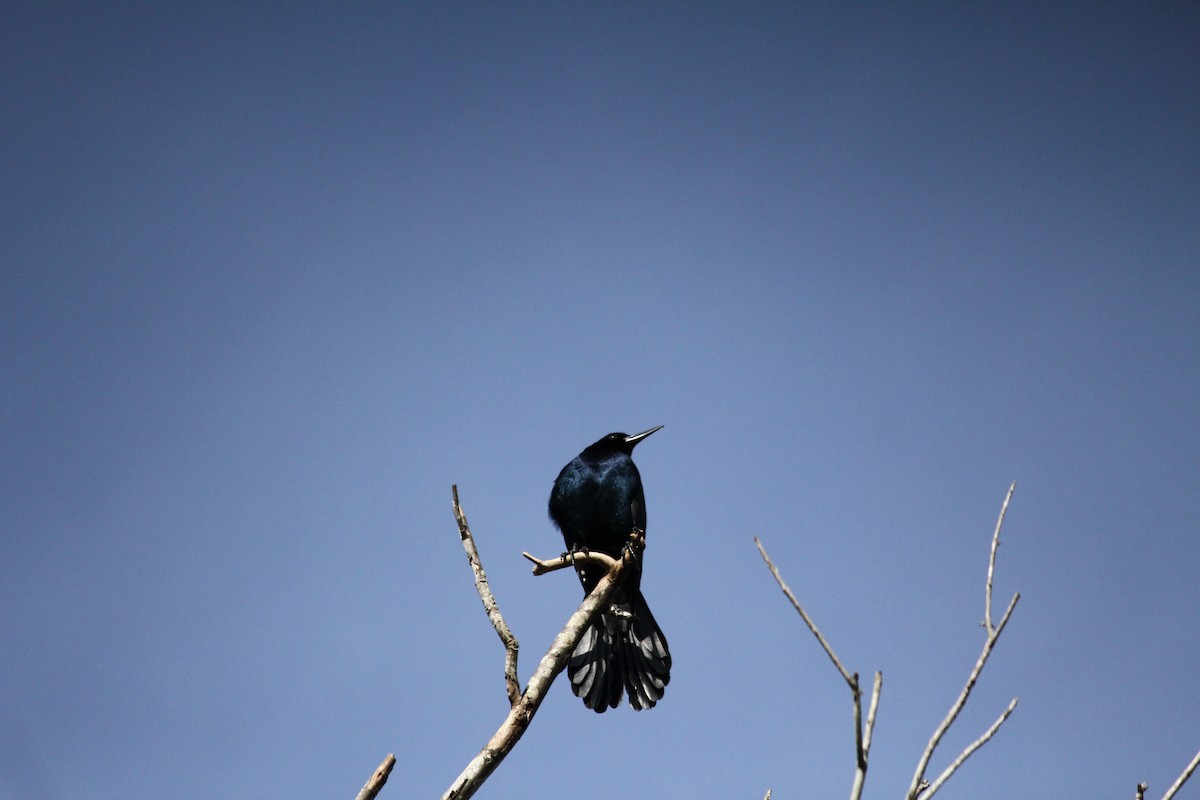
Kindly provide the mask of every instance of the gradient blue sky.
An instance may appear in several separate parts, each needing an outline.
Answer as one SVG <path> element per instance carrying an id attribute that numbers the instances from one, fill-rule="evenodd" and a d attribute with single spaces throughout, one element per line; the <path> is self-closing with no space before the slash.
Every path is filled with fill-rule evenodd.
<path id="1" fill-rule="evenodd" d="M 943 797 L 1130 797 L 1141 779 L 1157 798 L 1199 748 L 1200 587 L 1200 5 L 1191 3 L 854 4 L 164 4 L 7 2 L 0 27 L 0 351 L 3 433 L 0 493 L 0 798 L 350 797 L 389 750 L 399 761 L 384 798 L 440 795 L 506 713 L 500 647 L 479 606 L 449 508 L 456 482 L 504 612 L 521 641 L 524 678 L 580 597 L 568 574 L 533 579 L 519 553 L 561 551 L 544 506 L 559 467 L 603 433 L 667 426 L 638 449 L 650 516 L 645 591 L 673 647 L 673 682 L 655 711 L 591 714 L 561 683 L 484 793 L 496 797 L 834 797 L 849 792 L 853 743 L 848 691 L 773 584 L 751 542 L 758 534 L 851 670 L 885 673 L 867 797 L 897 797 L 978 654 L 988 540 L 1008 482 L 1019 481 L 1001 548 L 996 597 L 1024 597 L 970 705 L 933 763 L 934 775 L 1018 696 L 1017 713 L 944 791 Z"/>

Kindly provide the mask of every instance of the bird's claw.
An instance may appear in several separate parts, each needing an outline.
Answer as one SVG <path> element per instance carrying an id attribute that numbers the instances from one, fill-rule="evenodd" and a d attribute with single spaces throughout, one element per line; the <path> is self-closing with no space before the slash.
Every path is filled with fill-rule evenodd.
<path id="1" fill-rule="evenodd" d="M 579 554 L 586 556 L 590 555 L 590 550 L 586 547 L 572 547 L 569 551 L 561 554 L 560 559 L 564 563 L 569 560 L 574 565 L 576 555 Z"/>
<path id="2" fill-rule="evenodd" d="M 631 536 L 626 542 L 623 548 L 623 553 L 630 558 L 636 558 L 641 550 L 644 546 L 644 538 L 645 534 L 643 530 L 639 528 L 634 528 Z"/>

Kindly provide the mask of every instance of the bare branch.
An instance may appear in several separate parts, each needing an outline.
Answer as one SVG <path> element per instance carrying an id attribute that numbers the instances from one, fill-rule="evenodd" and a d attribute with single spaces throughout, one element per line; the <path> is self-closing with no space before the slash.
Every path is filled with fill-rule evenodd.
<path id="1" fill-rule="evenodd" d="M 518 640 L 504 621 L 497 602 L 492 593 L 464 513 L 460 504 L 456 485 L 452 485 L 453 510 L 465 551 L 474 575 L 475 585 L 487 615 L 505 648 L 505 663 L 504 674 L 507 695 L 511 706 L 515 706 L 521 698 L 517 670 L 519 646 Z"/>
<path id="2" fill-rule="evenodd" d="M 999 544 L 999 537 L 1002 526 L 1010 501 L 1015 490 L 1016 482 L 1011 483 L 999 515 L 992 540 L 987 573 L 985 608 L 985 625 L 988 636 L 993 633 L 991 614 L 992 604 L 993 577 L 997 551 Z"/>
<path id="3" fill-rule="evenodd" d="M 982 651 L 963 688 L 947 715 L 933 733 L 920 759 L 907 795 L 908 800 L 915 800 L 921 791 L 920 787 L 930 758 L 943 737 L 964 707 L 992 650 L 1005 626 L 1020 596 L 1015 594 L 1000 623 L 992 635 L 987 637 Z"/>
<path id="4" fill-rule="evenodd" d="M 1020 596 L 1018 592 L 1012 599 L 998 627 L 987 637 L 983 649 L 962 690 L 947 715 L 936 729 L 920 759 L 908 795 L 909 800 L 914 800 L 920 792 L 919 787 L 924 778 L 925 770 L 934 751 L 942 738 L 964 707 L 984 667 Z"/>
<path id="5" fill-rule="evenodd" d="M 866 766 L 866 755 L 864 751 L 863 734 L 861 692 L 858 673 L 854 673 L 852 691 L 854 724 L 855 728 L 856 758 L 856 766 L 858 771 L 863 772 Z"/>
<path id="6" fill-rule="evenodd" d="M 755 537 L 754 541 L 760 553 L 781 589 L 818 641 L 853 692 L 858 693 L 856 682 L 854 678 L 842 664 L 840 660 L 813 621 L 805 611 L 783 579 L 778 569 L 767 554 L 759 538 Z"/>
<path id="7" fill-rule="evenodd" d="M 1200 751 L 1196 755 L 1173 784 L 1164 795 L 1162 800 L 1171 800 L 1174 796 L 1200 765 Z"/>
<path id="8" fill-rule="evenodd" d="M 606 570 L 611 570 L 617 563 L 617 559 L 600 552 L 585 552 L 581 551 L 573 554 L 566 553 L 551 559 L 540 559 L 524 551 L 521 555 L 534 564 L 532 571 L 534 575 L 542 575 L 547 573 L 574 566 L 579 563 L 592 563 L 600 566 Z"/>
<path id="9" fill-rule="evenodd" d="M 855 704 L 855 719 L 858 732 L 857 741 L 857 761 L 855 775 L 849 800 L 860 800 L 865 782 L 871 741 L 882 685 L 882 672 L 876 671 L 865 727 L 860 726 L 859 721 L 861 713 L 861 702 L 860 697 L 856 697 Z"/>
<path id="10" fill-rule="evenodd" d="M 1143 782 L 1138 784 L 1136 788 L 1135 796 L 1135 800 L 1144 800 L 1145 793 L 1148 788 L 1148 784 Z"/>
<path id="11" fill-rule="evenodd" d="M 851 690 L 853 703 L 853 714 L 855 729 L 856 770 L 851 793 L 851 800 L 860 800 L 867 770 L 871 734 L 873 729 L 882 683 L 882 673 L 876 672 L 871 702 L 865 731 L 862 720 L 862 695 L 858 673 L 849 674 L 830 645 L 784 581 L 780 572 L 766 552 L 759 538 L 755 537 L 756 546 L 779 586 L 820 644 Z"/>
<path id="12" fill-rule="evenodd" d="M 874 725 L 882 687 L 882 672 L 878 670 L 875 674 L 873 687 L 863 739 L 863 752 L 864 772 L 865 770 L 865 763 L 869 754 Z"/>
<path id="13" fill-rule="evenodd" d="M 936 748 L 965 705 L 994 647 L 1007 624 L 1020 598 L 1020 593 L 1015 593 L 998 625 L 992 625 L 992 584 L 995 557 L 1003 518 L 1015 487 L 1015 481 L 1007 493 L 993 537 L 990 551 L 985 602 L 985 626 L 987 633 L 982 650 L 962 690 L 942 722 L 937 726 L 919 760 L 906 796 L 907 800 L 914 800 L 928 789 L 932 792 L 949 778 L 971 752 L 971 748 L 944 772 L 931 788 L 925 778 L 925 771 Z M 1014 699 L 1008 709 L 994 725 L 995 730 L 1005 720 L 1017 703 Z M 995 731 L 990 729 L 978 742 L 979 747 L 986 742 Z"/>
<path id="14" fill-rule="evenodd" d="M 1019 702 L 1014 698 L 1003 713 L 985 732 L 982 736 L 970 744 L 941 774 L 928 788 L 922 796 L 922 800 L 929 800 L 936 792 L 963 763 L 977 750 L 990 740 L 1004 722 L 1011 714 Z"/>
<path id="15" fill-rule="evenodd" d="M 540 662 L 519 700 L 512 708 L 498 730 L 442 796 L 442 800 L 465 800 L 473 795 L 520 739 L 530 723 L 552 682 L 564 668 L 574 648 L 595 615 L 607 605 L 612 594 L 645 546 L 644 532 L 635 529 L 622 558 L 615 561 L 612 567 L 569 619 L 565 627 L 561 630 Z"/>
<path id="16" fill-rule="evenodd" d="M 389 753 L 357 795 L 356 800 L 374 800 L 386 782 L 396 762 L 395 755 Z"/>

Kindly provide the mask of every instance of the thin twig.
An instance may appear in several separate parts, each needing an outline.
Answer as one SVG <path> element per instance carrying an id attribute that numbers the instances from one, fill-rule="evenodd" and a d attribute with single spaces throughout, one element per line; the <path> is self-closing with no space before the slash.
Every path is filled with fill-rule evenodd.
<path id="1" fill-rule="evenodd" d="M 605 571 L 610 570 L 616 565 L 618 560 L 602 552 L 581 551 L 573 554 L 565 553 L 558 557 L 550 559 L 541 559 L 523 551 L 522 556 L 534 564 L 532 571 L 536 577 L 547 573 L 574 566 L 580 563 L 593 563 L 602 567 Z"/>
<path id="2" fill-rule="evenodd" d="M 867 769 L 871 733 L 873 729 L 882 681 L 882 673 L 876 672 L 871 702 L 865 731 L 862 719 L 862 695 L 858 673 L 849 674 L 828 642 L 799 602 L 766 552 L 759 538 L 755 537 L 755 543 L 761 555 L 780 588 L 818 641 L 851 690 L 853 703 L 853 714 L 855 733 L 856 770 L 851 792 L 850 800 L 860 800 Z"/>
<path id="3" fill-rule="evenodd" d="M 505 661 L 504 674 L 507 695 L 511 706 L 515 706 L 520 698 L 520 689 L 517 674 L 517 667 L 519 648 L 518 640 L 504 621 L 497 602 L 490 589 L 487 578 L 465 516 L 460 504 L 456 485 L 452 485 L 453 510 L 465 551 L 474 575 L 475 585 L 487 615 L 505 648 Z"/>
<path id="4" fill-rule="evenodd" d="M 991 545 L 987 574 L 985 606 L 985 625 L 988 635 L 992 635 L 993 629 L 991 616 L 992 602 L 993 578 L 997 551 L 999 544 L 999 535 L 1010 501 L 1015 490 L 1016 482 L 1012 481 L 998 517 Z"/>
<path id="5" fill-rule="evenodd" d="M 938 745 L 965 705 L 994 647 L 1007 624 L 1021 594 L 1015 592 L 998 625 L 992 626 L 992 583 L 995 556 L 1004 515 L 1015 487 L 1015 481 L 1007 493 L 992 540 L 989 560 L 985 606 L 985 626 L 987 633 L 982 650 L 963 688 L 945 717 L 935 730 L 920 757 L 905 800 L 914 800 L 925 791 L 934 789 L 950 777 L 962 762 L 957 760 L 931 787 L 924 776 L 929 762 Z M 996 729 L 1011 712 L 1016 703 L 1015 698 L 1009 708 L 996 724 Z M 980 745 L 988 739 L 993 730 L 982 739 Z M 931 791 L 923 796 L 923 800 L 928 800 Z"/>
<path id="6" fill-rule="evenodd" d="M 816 625 L 803 608 L 783 579 L 781 574 L 766 552 L 759 538 L 755 537 L 754 541 L 759 551 L 779 586 L 820 644 L 852 691 L 856 691 L 855 679 L 844 666 Z"/>
<path id="7" fill-rule="evenodd" d="M 982 736 L 967 746 L 951 765 L 947 767 L 922 795 L 922 800 L 929 800 L 936 792 L 963 763 L 977 750 L 989 741 L 1011 714 L 1019 702 L 1014 698 L 1003 713 L 985 732 Z"/>
<path id="8" fill-rule="evenodd" d="M 356 800 L 374 800 L 386 782 L 396 762 L 395 755 L 389 753 L 357 795 Z"/>
<path id="9" fill-rule="evenodd" d="M 984 667 L 1020 596 L 1018 592 L 1013 598 L 995 631 L 986 638 L 983 648 L 963 688 L 946 716 L 938 726 L 931 737 L 928 744 L 919 761 L 908 795 L 908 800 L 914 800 L 920 792 L 918 788 L 925 775 L 925 771 L 936 748 L 965 705 Z"/>
<path id="10" fill-rule="evenodd" d="M 1142 782 L 1137 785 L 1135 795 L 1135 800 L 1144 800 L 1145 793 L 1148 788 L 1148 784 Z"/>
<path id="11" fill-rule="evenodd" d="M 627 572 L 629 565 L 637 559 L 645 545 L 644 532 L 635 530 L 623 555 L 600 581 L 569 619 L 565 627 L 561 630 L 540 662 L 524 691 L 495 734 L 467 766 L 442 797 L 442 800 L 465 800 L 473 795 L 520 739 L 530 723 L 552 682 L 564 668 L 573 650 L 594 616 L 605 606 Z"/>
<path id="12" fill-rule="evenodd" d="M 863 738 L 861 691 L 858 673 L 853 673 L 852 693 L 856 751 L 856 765 L 858 770 L 865 770 L 865 757 Z"/>
<path id="13" fill-rule="evenodd" d="M 873 687 L 863 739 L 863 767 L 865 772 L 867 758 L 869 754 L 876 717 L 882 686 L 882 672 L 878 670 L 875 674 Z"/>
<path id="14" fill-rule="evenodd" d="M 1171 800 L 1174 796 L 1200 765 L 1200 751 L 1196 755 L 1164 795 L 1162 800 Z"/>
<path id="15" fill-rule="evenodd" d="M 860 800 L 865 782 L 868 766 L 869 753 L 877 709 L 882 687 L 882 673 L 878 671 L 875 674 L 873 687 L 865 726 L 861 728 L 858 740 L 858 756 L 854 780 L 852 786 L 850 800 Z M 861 702 L 856 702 L 856 724 L 861 711 Z"/>

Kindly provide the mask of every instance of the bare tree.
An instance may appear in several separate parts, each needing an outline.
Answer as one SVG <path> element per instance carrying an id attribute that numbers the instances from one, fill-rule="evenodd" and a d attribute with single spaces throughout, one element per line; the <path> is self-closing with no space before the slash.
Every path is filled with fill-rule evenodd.
<path id="1" fill-rule="evenodd" d="M 977 739 L 965 748 L 931 784 L 925 779 L 926 769 L 938 745 L 965 705 L 976 682 L 1020 597 L 1019 593 L 1014 595 L 998 624 L 992 622 L 992 590 L 996 556 L 1002 524 L 1015 487 L 1014 482 L 1009 489 L 1001 509 L 992 539 L 986 579 L 984 622 L 986 636 L 982 651 L 964 686 L 945 717 L 935 730 L 920 757 L 905 800 L 929 800 L 971 755 L 993 737 L 1018 704 L 1015 697 L 995 722 Z M 862 704 L 858 673 L 851 674 L 843 665 L 831 646 L 785 582 L 760 541 L 756 537 L 755 542 L 761 555 L 781 589 L 806 624 L 847 684 L 852 694 L 856 744 L 855 771 L 850 794 L 851 800 L 860 800 L 867 771 L 872 734 L 882 686 L 882 672 L 876 672 L 866 722 L 862 718 Z"/>
<path id="2" fill-rule="evenodd" d="M 620 559 L 600 553 L 565 553 L 553 559 L 541 559 L 522 553 L 532 563 L 535 576 L 555 571 L 586 561 L 605 568 L 606 575 L 568 620 L 539 663 L 525 688 L 521 690 L 517 672 L 519 643 L 504 620 L 489 583 L 454 486 L 451 504 L 481 603 L 504 647 L 504 683 L 511 709 L 499 728 L 443 795 L 441 800 L 465 800 L 474 794 L 516 744 L 527 729 L 552 682 L 564 668 L 568 658 L 593 617 L 601 610 L 645 546 L 644 532 L 635 528 Z M 997 719 L 975 740 L 960 752 L 931 783 L 925 773 L 941 740 L 962 711 L 1021 595 L 1015 592 L 997 623 L 993 616 L 993 579 L 1002 526 L 1016 483 L 1008 488 L 992 537 L 985 584 L 984 616 L 981 623 L 985 636 L 981 652 L 964 685 L 940 724 L 936 727 L 919 758 L 904 800 L 930 800 L 971 755 L 991 740 L 1018 705 L 1015 697 Z M 774 578 L 847 685 L 852 695 L 855 732 L 854 773 L 849 800 L 861 800 L 882 688 L 882 672 L 875 672 L 865 721 L 862 710 L 862 691 L 858 673 L 849 673 L 830 644 L 784 580 L 757 536 L 754 542 Z M 386 782 L 397 759 L 389 753 L 363 787 L 355 800 L 373 800 Z M 1200 765 L 1198 752 L 1161 800 L 1171 800 Z M 1146 783 L 1137 785 L 1136 800 L 1145 800 Z M 765 800 L 771 800 L 771 790 L 767 790 Z"/>
<path id="3" fill-rule="evenodd" d="M 645 545 L 644 532 L 635 528 L 631 533 L 629 543 L 619 560 L 602 553 L 575 553 L 548 560 L 538 559 L 527 553 L 522 554 L 534 564 L 533 574 L 540 575 L 587 561 L 607 569 L 607 573 L 571 616 L 538 665 L 524 690 L 518 693 L 516 676 L 518 643 L 504 622 L 497 603 L 492 595 L 467 522 L 458 499 L 457 488 L 452 487 L 453 506 L 462 541 L 475 576 L 476 587 L 486 611 L 505 647 L 505 683 L 511 706 L 510 712 L 497 731 L 443 795 L 443 800 L 464 800 L 471 797 L 519 740 L 528 727 L 552 682 L 563 669 L 572 651 L 595 615 L 604 607 L 635 559 L 639 557 Z"/>

